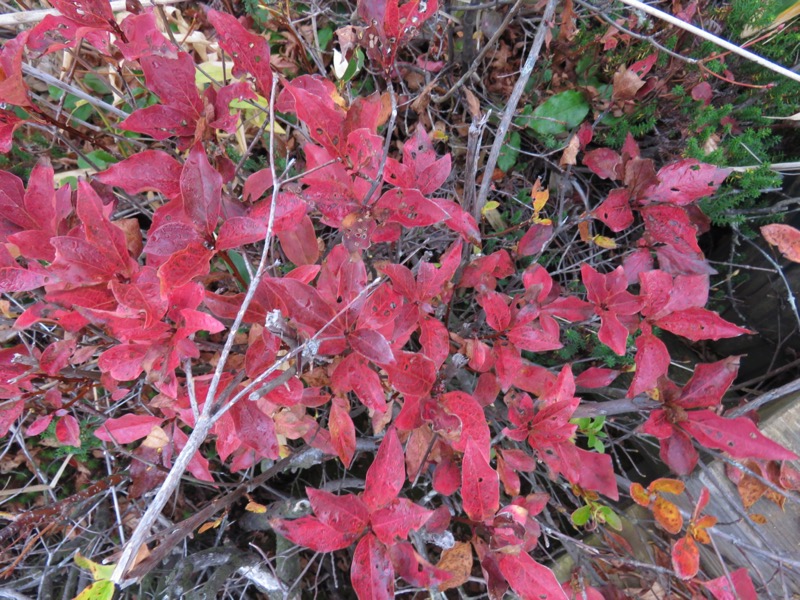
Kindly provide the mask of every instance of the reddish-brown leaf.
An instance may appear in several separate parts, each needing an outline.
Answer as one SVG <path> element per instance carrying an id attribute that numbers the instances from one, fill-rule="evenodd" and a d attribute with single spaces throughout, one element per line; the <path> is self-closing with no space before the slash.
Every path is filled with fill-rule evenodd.
<path id="1" fill-rule="evenodd" d="M 783 224 L 772 224 L 761 227 L 761 232 L 767 242 L 772 245 L 776 246 L 781 253 L 789 260 L 795 262 L 800 262 L 800 230 L 794 227 Z"/>

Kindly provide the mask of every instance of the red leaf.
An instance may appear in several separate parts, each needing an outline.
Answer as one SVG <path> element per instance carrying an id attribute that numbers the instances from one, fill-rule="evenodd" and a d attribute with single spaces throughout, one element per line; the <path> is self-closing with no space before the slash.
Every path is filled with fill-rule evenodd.
<path id="1" fill-rule="evenodd" d="M 620 173 L 622 165 L 622 160 L 619 154 L 610 148 L 599 148 L 586 153 L 582 161 L 590 170 L 603 179 L 617 180 L 622 178 Z"/>
<path id="2" fill-rule="evenodd" d="M 46 374 L 52 376 L 57 376 L 59 372 L 69 364 L 69 359 L 75 350 L 76 346 L 76 339 L 66 339 L 54 342 L 47 347 L 42 354 L 39 361 L 40 369 Z"/>
<path id="3" fill-rule="evenodd" d="M 735 337 L 744 334 L 751 334 L 749 330 L 735 325 L 721 318 L 718 314 L 703 308 L 690 308 L 674 312 L 656 320 L 655 324 L 665 330 L 693 341 L 708 340 L 716 340 Z"/>
<path id="4" fill-rule="evenodd" d="M 394 600 L 394 583 L 395 573 L 386 547 L 373 534 L 369 533 L 361 539 L 356 547 L 351 568 L 351 581 L 355 592 L 359 600 Z"/>
<path id="5" fill-rule="evenodd" d="M 693 471 L 698 461 L 699 457 L 690 437 L 681 430 L 674 430 L 670 437 L 661 440 L 659 454 L 662 460 L 678 475 L 688 475 Z"/>
<path id="6" fill-rule="evenodd" d="M 249 217 L 234 217 L 225 220 L 221 226 L 215 247 L 219 251 L 234 248 L 264 240 L 266 234 L 267 228 L 262 222 Z"/>
<path id="7" fill-rule="evenodd" d="M 108 31 L 114 31 L 112 25 L 116 23 L 109 3 L 105 0 L 49 0 L 53 7 L 65 16 L 82 25 L 89 27 L 104 29 Z"/>
<path id="8" fill-rule="evenodd" d="M 121 444 L 127 444 L 146 437 L 149 435 L 153 428 L 162 424 L 164 420 L 163 418 L 146 415 L 137 415 L 130 413 L 118 418 L 107 419 L 104 424 L 94 431 L 94 436 L 103 441 Z"/>
<path id="9" fill-rule="evenodd" d="M 711 364 L 698 364 L 691 379 L 682 390 L 680 397 L 676 403 L 685 408 L 699 408 L 714 407 L 719 405 L 723 396 L 736 377 L 739 365 L 739 357 L 730 357 Z"/>
<path id="10" fill-rule="evenodd" d="M 196 277 L 208 274 L 210 267 L 209 261 L 213 255 L 212 251 L 207 250 L 200 244 L 192 242 L 184 249 L 175 253 L 164 263 L 158 269 L 158 277 L 161 283 L 161 291 L 163 295 L 170 290 L 181 287 Z"/>
<path id="11" fill-rule="evenodd" d="M 486 313 L 486 321 L 489 326 L 496 331 L 502 332 L 507 328 L 511 320 L 511 313 L 509 308 L 507 299 L 505 296 L 493 291 L 488 291 L 477 296 L 477 302 L 483 308 Z"/>
<path id="12" fill-rule="evenodd" d="M 520 240 L 517 246 L 516 251 L 518 255 L 524 257 L 537 255 L 541 253 L 553 235 L 554 227 L 550 224 L 544 224 L 534 223 L 527 231 Z"/>
<path id="13" fill-rule="evenodd" d="M 80 432 L 80 425 L 73 415 L 65 415 L 59 419 L 56 425 L 55 434 L 58 441 L 65 445 L 76 447 L 81 447 Z"/>
<path id="14" fill-rule="evenodd" d="M 359 535 L 367 526 L 369 519 L 368 509 L 361 499 L 354 495 L 337 496 L 326 491 L 313 488 L 306 488 L 310 503 L 315 515 L 323 523 L 344 534 Z"/>
<path id="15" fill-rule="evenodd" d="M 265 38 L 248 31 L 233 16 L 214 10 L 209 10 L 207 17 L 216 30 L 220 46 L 234 59 L 234 75 L 245 73 L 251 74 L 255 79 L 257 87 L 264 98 L 270 99 L 273 74 L 270 67 L 270 57 L 269 44 Z"/>
<path id="16" fill-rule="evenodd" d="M 700 555 L 695 541 L 692 537 L 687 535 L 676 542 L 673 547 L 671 553 L 673 568 L 676 574 L 680 579 L 687 580 L 694 578 L 698 574 L 700 563 Z"/>
<path id="17" fill-rule="evenodd" d="M 471 438 L 466 444 L 462 465 L 462 493 L 463 509 L 472 521 L 482 522 L 494 516 L 499 507 L 499 478 L 497 472 L 491 468 L 483 451 Z"/>
<path id="18" fill-rule="evenodd" d="M 458 417 L 461 423 L 461 433 L 459 439 L 450 442 L 451 447 L 458 452 L 466 452 L 467 446 L 471 441 L 488 462 L 489 458 L 491 435 L 483 409 L 473 397 L 465 392 L 453 391 L 442 395 L 439 399 L 439 403 L 444 409 Z"/>
<path id="19" fill-rule="evenodd" d="M 752 581 L 746 568 L 741 568 L 730 573 L 730 579 L 725 575 L 707 582 L 702 582 L 702 585 L 713 595 L 716 600 L 758 600 L 758 595 Z M 731 580 L 735 589 L 731 589 Z"/>
<path id="20" fill-rule="evenodd" d="M 45 273 L 35 272 L 17 265 L 18 266 L 6 266 L 0 267 L 0 293 L 17 292 L 34 290 L 43 286 L 48 282 L 49 278 Z"/>
<path id="21" fill-rule="evenodd" d="M 12 112 L 0 109 L 0 154 L 8 153 L 11 149 L 13 144 L 13 135 L 16 129 L 26 121 L 19 118 Z"/>
<path id="22" fill-rule="evenodd" d="M 115 346 L 101 354 L 98 360 L 98 365 L 103 372 L 108 372 L 116 381 L 130 381 L 135 379 L 143 372 L 143 361 L 150 347 L 142 344 L 125 343 Z"/>
<path id="23" fill-rule="evenodd" d="M 431 360 L 437 370 L 443 365 L 450 353 L 450 343 L 449 332 L 442 322 L 430 316 L 426 315 L 420 319 L 419 324 L 420 329 L 419 340 L 423 348 L 423 354 Z"/>
<path id="24" fill-rule="evenodd" d="M 659 378 L 667 374 L 670 363 L 670 355 L 664 343 L 650 332 L 649 326 L 645 332 L 643 323 L 643 334 L 636 339 L 637 352 L 635 358 L 636 369 L 632 383 L 627 393 L 628 397 L 633 397 L 656 387 Z"/>
<path id="25" fill-rule="evenodd" d="M 566 596 L 552 571 L 548 568 L 538 563 L 528 554 L 524 552 L 516 554 L 497 554 L 497 563 L 500 571 L 515 592 L 523 599 L 552 600 L 568 600 Z"/>
<path id="26" fill-rule="evenodd" d="M 188 157 L 183 166 L 180 177 L 180 187 L 184 210 L 199 231 L 208 235 L 213 233 L 220 215 L 223 178 L 211 165 L 202 144 L 198 142 L 191 150 Z"/>
<path id="27" fill-rule="evenodd" d="M 379 332 L 369 329 L 358 329 L 353 332 L 346 335 L 348 343 L 354 350 L 367 359 L 377 364 L 385 364 L 394 362 L 394 356 L 391 347 L 386 339 Z"/>
<path id="28" fill-rule="evenodd" d="M 592 211 L 592 216 L 600 220 L 610 229 L 615 232 L 620 232 L 632 225 L 634 221 L 634 217 L 630 205 L 630 192 L 625 188 L 612 190 L 604 201 Z"/>
<path id="29" fill-rule="evenodd" d="M 598 339 L 610 348 L 617 354 L 622 356 L 626 353 L 628 332 L 627 328 L 620 322 L 616 314 L 606 310 L 601 316 L 601 326 L 598 332 Z"/>
<path id="30" fill-rule="evenodd" d="M 352 462 L 353 457 L 356 449 L 356 432 L 345 401 L 338 399 L 334 399 L 331 408 L 328 425 L 331 435 L 331 441 L 345 467 L 348 468 Z"/>
<path id="31" fill-rule="evenodd" d="M 295 227 L 289 229 L 276 232 L 282 248 L 291 262 L 297 265 L 311 265 L 316 263 L 320 256 L 320 252 L 313 224 L 308 215 L 303 215 Z"/>
<path id="32" fill-rule="evenodd" d="M 363 497 L 364 501 L 372 512 L 388 504 L 397 497 L 405 481 L 405 464 L 403 450 L 396 432 L 392 426 L 387 432 L 380 446 L 372 464 L 367 472 Z"/>
<path id="33" fill-rule="evenodd" d="M 643 208 L 641 212 L 647 232 L 656 242 L 660 242 L 673 247 L 682 252 L 702 252 L 697 242 L 697 229 L 692 223 L 684 209 L 678 206 L 662 205 L 654 205 Z"/>
<path id="34" fill-rule="evenodd" d="M 0 71 L 5 75 L 0 82 L 0 101 L 11 105 L 25 107 L 31 105 L 28 96 L 28 89 L 23 79 L 22 62 L 25 46 L 28 36 L 28 32 L 24 31 L 12 39 L 5 42 L 0 50 Z"/>
<path id="35" fill-rule="evenodd" d="M 387 506 L 371 513 L 370 517 L 371 529 L 382 543 L 389 545 L 393 544 L 397 539 L 406 540 L 411 530 L 415 531 L 421 528 L 431 516 L 433 511 L 420 506 L 405 498 L 396 498 Z"/>
<path id="36" fill-rule="evenodd" d="M 395 354 L 396 362 L 392 364 L 387 364 L 383 367 L 389 375 L 390 383 L 398 392 L 415 396 L 424 396 L 430 391 L 436 380 L 436 371 L 435 364 L 423 354 L 402 351 Z"/>
<path id="37" fill-rule="evenodd" d="M 719 168 L 713 165 L 702 163 L 694 159 L 685 159 L 662 168 L 658 171 L 659 184 L 647 191 L 646 198 L 648 202 L 664 202 L 679 206 L 686 205 L 713 194 L 731 171 L 730 169 Z"/>
<path id="38" fill-rule="evenodd" d="M 412 189 L 406 190 L 399 188 L 394 188 L 383 194 L 376 204 L 376 209 L 380 211 L 378 215 L 385 214 L 385 221 L 398 223 L 405 227 L 422 227 L 432 225 L 448 219 L 450 215 L 434 201 L 425 197 L 417 190 Z"/>
<path id="39" fill-rule="evenodd" d="M 101 252 L 120 274 L 128 275 L 136 270 L 136 264 L 130 256 L 128 250 L 124 232 L 110 221 L 100 198 L 87 182 L 81 181 L 78 185 L 78 194 L 76 211 L 84 227 L 86 240 L 100 250 Z"/>
<path id="40" fill-rule="evenodd" d="M 689 420 L 681 423 L 681 427 L 696 438 L 703 446 L 723 451 L 738 459 L 755 458 L 771 460 L 797 460 L 797 455 L 761 434 L 755 424 L 749 419 L 745 417 L 730 419 L 721 417 L 709 410 L 699 410 L 687 412 Z"/>
<path id="41" fill-rule="evenodd" d="M 284 520 L 274 519 L 269 522 L 275 531 L 297 545 L 305 547 L 317 552 L 331 552 L 345 548 L 351 545 L 356 538 L 354 534 L 342 533 L 314 516 L 304 516 L 294 520 Z"/>
<path id="42" fill-rule="evenodd" d="M 575 382 L 576 386 L 589 389 L 600 388 L 608 386 L 619 376 L 620 371 L 611 369 L 595 367 L 590 367 L 575 377 Z"/>
<path id="43" fill-rule="evenodd" d="M 145 191 L 156 191 L 171 199 L 178 197 L 180 193 L 180 186 L 181 164 L 165 152 L 158 150 L 145 150 L 111 166 L 106 170 L 96 175 L 95 178 L 105 184 L 119 187 L 129 194 L 138 194 Z"/>

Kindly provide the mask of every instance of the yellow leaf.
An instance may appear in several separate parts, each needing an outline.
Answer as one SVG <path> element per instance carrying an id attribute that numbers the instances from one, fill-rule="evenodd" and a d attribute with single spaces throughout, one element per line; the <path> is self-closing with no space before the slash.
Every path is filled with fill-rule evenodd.
<path id="1" fill-rule="evenodd" d="M 115 584 L 109 580 L 103 580 L 95 582 L 83 590 L 74 600 L 112 600 L 115 590 Z"/>
<path id="2" fill-rule="evenodd" d="M 488 211 L 495 210 L 500 207 L 500 203 L 496 201 L 488 201 L 481 210 L 481 214 L 485 216 Z"/>
<path id="3" fill-rule="evenodd" d="M 198 533 L 201 534 L 211 529 L 218 528 L 221 523 L 223 519 L 215 519 L 217 520 L 207 522 L 202 525 L 198 528 Z"/>
<path id="4" fill-rule="evenodd" d="M 197 66 L 195 73 L 195 82 L 197 87 L 202 87 L 206 84 L 211 83 L 220 83 L 224 82 L 225 76 L 225 69 L 222 61 L 207 61 Z"/>
<path id="5" fill-rule="evenodd" d="M 595 235 L 592 239 L 593 243 L 600 247 L 607 249 L 613 249 L 617 248 L 616 242 L 612 239 L 608 237 L 599 235 Z"/>
<path id="6" fill-rule="evenodd" d="M 251 501 L 249 501 L 245 508 L 246 511 L 258 514 L 266 513 L 267 507 L 261 504 Z"/>
<path id="7" fill-rule="evenodd" d="M 116 566 L 115 564 L 107 565 L 102 565 L 91 560 L 85 557 L 79 552 L 77 552 L 74 558 L 75 563 L 81 568 L 90 571 L 93 578 L 97 581 L 110 579 L 111 576 Z"/>
<path id="8" fill-rule="evenodd" d="M 537 215 L 544 207 L 549 199 L 549 190 L 546 189 L 541 191 L 537 191 L 532 194 L 533 206 L 534 211 Z"/>

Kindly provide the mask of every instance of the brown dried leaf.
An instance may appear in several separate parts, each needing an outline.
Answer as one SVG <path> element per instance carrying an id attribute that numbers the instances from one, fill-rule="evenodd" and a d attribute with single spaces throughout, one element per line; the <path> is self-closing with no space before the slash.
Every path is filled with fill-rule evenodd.
<path id="1" fill-rule="evenodd" d="M 466 97 L 467 107 L 470 114 L 473 119 L 479 119 L 481 116 L 480 102 L 476 95 L 472 91 L 467 88 L 464 88 L 463 91 Z"/>
<path id="2" fill-rule="evenodd" d="M 473 564 L 473 560 L 471 544 L 467 542 L 456 542 L 452 549 L 444 550 L 437 567 L 451 574 L 451 578 L 439 585 L 439 590 L 443 591 L 456 588 L 467 582 L 470 576 Z"/>
<path id="3" fill-rule="evenodd" d="M 580 141 L 577 135 L 573 135 L 571 139 L 564 151 L 560 160 L 560 165 L 562 167 L 575 165 L 577 164 L 576 159 L 578 153 L 580 149 Z"/>
<path id="4" fill-rule="evenodd" d="M 613 78 L 613 90 L 612 99 L 619 100 L 625 101 L 634 99 L 637 93 L 646 83 L 633 71 L 622 66 L 615 74 Z"/>

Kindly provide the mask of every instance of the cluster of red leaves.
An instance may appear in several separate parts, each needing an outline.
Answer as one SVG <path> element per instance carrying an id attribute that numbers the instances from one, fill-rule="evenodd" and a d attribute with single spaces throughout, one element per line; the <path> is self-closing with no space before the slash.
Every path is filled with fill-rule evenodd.
<path id="1" fill-rule="evenodd" d="M 762 436 L 748 418 L 726 419 L 714 411 L 736 374 L 736 359 L 700 366 L 682 390 L 666 378 L 670 357 L 654 326 L 693 341 L 736 336 L 747 332 L 706 309 L 711 270 L 696 240 L 707 224 L 695 201 L 714 192 L 728 172 L 687 159 L 656 170 L 630 137 L 620 153 L 601 148 L 586 152 L 583 162 L 599 176 L 622 183 L 591 215 L 616 233 L 642 220 L 645 232 L 617 270 L 604 274 L 585 264 L 580 268 L 586 298 L 564 291 L 537 263 L 521 272 L 522 290 L 512 292 L 497 283 L 518 273 L 517 257 L 505 250 L 464 260 L 463 244 L 480 245 L 480 226 L 457 202 L 436 195 L 451 173 L 451 156 L 439 157 L 423 126 L 404 144 L 401 161 L 389 156 L 382 172 L 384 106 L 379 94 L 346 102 L 332 82 L 313 74 L 282 82 L 274 107 L 296 117 L 309 136 L 302 149 L 307 173 L 275 195 L 272 170 L 254 172 L 243 183 L 241 200 L 231 196 L 236 167 L 210 143 L 219 132 L 234 132 L 240 118 L 231 101 L 272 96 L 269 44 L 230 16 L 210 10 L 209 20 L 242 81 L 197 93 L 193 57 L 172 47 L 157 30 L 152 12 L 130 15 L 118 25 L 104 0 L 53 0 L 60 13 L 3 45 L 0 101 L 35 111 L 20 69 L 24 52 L 46 53 L 84 41 L 103 54 L 140 64 L 146 86 L 160 102 L 137 110 L 116 127 L 176 143 L 183 161 L 161 150 L 146 150 L 125 159 L 73 189 L 55 187 L 52 167 L 42 160 L 26 185 L 12 174 L 0 173 L 0 291 L 40 291 L 15 322 L 19 330 L 41 322 L 61 328 L 65 337 L 41 350 L 18 346 L 0 351 L 1 434 L 6 435 L 47 378 L 97 359 L 103 388 L 120 400 L 144 374 L 151 414 L 128 414 L 106 420 L 94 435 L 107 442 L 129 444 L 147 438 L 133 453 L 144 461 L 169 466 L 173 451 L 182 449 L 196 418 L 192 405 L 210 403 L 208 374 L 188 380 L 182 366 L 202 356 L 196 333 L 226 333 L 246 294 L 222 292 L 211 284 L 231 250 L 262 242 L 272 231 L 295 269 L 282 276 L 266 274 L 258 280 L 242 323 L 249 328 L 242 376 L 229 367 L 220 385 L 236 394 L 279 376 L 274 364 L 291 348 L 314 342 L 315 356 L 328 362 L 313 378 L 295 378 L 265 394 L 239 400 L 213 426 L 217 456 L 235 472 L 291 451 L 287 441 L 301 439 L 350 465 L 357 449 L 351 399 L 368 409 L 376 433 L 387 429 L 360 495 L 338 496 L 311 488 L 306 491 L 315 515 L 272 525 L 295 543 L 325 553 L 356 545 L 351 577 L 360 598 L 391 598 L 395 574 L 416 586 L 432 587 L 450 576 L 425 561 L 407 540 L 411 531 L 444 532 L 452 516 L 446 508 L 429 509 L 402 495 L 408 474 L 432 471 L 432 488 L 443 497 L 460 493 L 461 521 L 472 527 L 472 542 L 492 598 L 501 598 L 509 586 L 524 598 L 565 598 L 552 572 L 530 558 L 540 532 L 535 518 L 549 502 L 546 494 L 521 495 L 520 473 L 534 472 L 542 462 L 551 476 L 617 500 L 618 494 L 611 456 L 578 448 L 572 416 L 580 403 L 571 365 L 555 374 L 522 356 L 561 348 L 564 322 L 590 331 L 599 317 L 598 340 L 622 356 L 637 333 L 631 397 L 647 392 L 661 402 L 641 430 L 660 439 L 662 459 L 677 473 L 689 474 L 699 459 L 693 442 L 744 459 L 790 459 L 796 456 Z M 398 50 L 436 9 L 436 1 L 360 2 L 371 59 L 390 76 Z M 434 263 L 421 261 L 413 268 L 388 261 L 376 264 L 382 282 L 370 284 L 368 249 L 397 241 L 405 230 L 438 226 L 459 237 Z M 63 444 L 80 445 L 79 423 L 52 387 L 25 433 L 36 436 L 58 417 L 56 435 Z M 152 190 L 164 198 L 145 233 L 133 219 L 113 220 L 116 199 L 111 186 L 133 195 Z M 476 301 L 487 325 L 468 336 L 451 333 L 445 315 L 455 296 Z M 680 577 L 694 577 L 692 543 L 702 541 L 704 522 L 695 515 L 675 564 Z M 477 383 L 473 391 L 447 391 L 444 366 L 449 361 L 474 373 Z M 608 385 L 619 373 L 592 368 L 576 377 L 578 385 Z M 132 495 L 140 495 L 160 482 L 135 462 Z M 0 149 L 7 148 L 20 118 L 5 110 L 0 116 Z M 484 408 L 501 403 L 507 410 L 505 429 L 492 432 Z M 341 234 L 320 263 L 319 232 L 324 226 Z M 198 453 L 188 467 L 197 478 L 213 481 L 206 458 Z M 105 334 L 98 346 L 81 343 L 87 327 Z M 327 430 L 317 418 L 320 407 L 328 407 Z"/>

